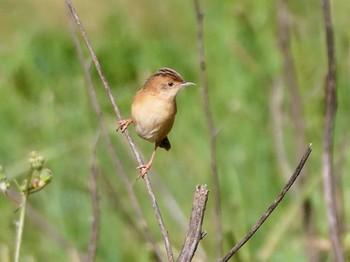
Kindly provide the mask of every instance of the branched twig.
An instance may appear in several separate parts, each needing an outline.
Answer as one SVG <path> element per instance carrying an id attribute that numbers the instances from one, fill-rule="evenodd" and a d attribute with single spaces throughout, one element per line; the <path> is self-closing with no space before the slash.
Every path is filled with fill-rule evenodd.
<path id="1" fill-rule="evenodd" d="M 258 221 L 245 236 L 242 240 L 233 247 L 224 258 L 219 261 L 223 261 L 221 262 L 227 261 L 250 239 L 263 224 L 282 200 L 283 198 L 291 187 L 300 174 L 312 150 L 311 146 L 313 146 L 310 144 L 307 150 L 303 156 L 293 175 L 292 176 L 284 187 L 280 194 L 278 196 L 263 215 Z"/>
<path id="2" fill-rule="evenodd" d="M 91 235 L 88 247 L 87 258 L 87 262 L 91 262 L 95 261 L 97 246 L 99 234 L 100 224 L 100 211 L 98 191 L 97 184 L 97 179 L 99 171 L 96 161 L 96 147 L 98 140 L 97 138 L 94 145 L 90 169 L 89 188 L 91 196 L 92 214 L 92 226 Z"/>
<path id="3" fill-rule="evenodd" d="M 334 261 L 344 261 L 344 256 L 339 235 L 339 226 L 338 222 L 339 220 L 337 210 L 337 204 L 335 198 L 335 187 L 333 169 L 333 135 L 336 111 L 337 109 L 336 84 L 336 67 L 334 45 L 333 27 L 332 24 L 331 13 L 329 0 L 321 0 L 321 4 L 323 9 L 327 48 L 328 70 L 326 88 L 326 97 L 325 102 L 326 110 L 323 143 L 323 179 L 325 200 L 327 209 L 327 214 L 328 224 L 333 250 Z"/>
<path id="4" fill-rule="evenodd" d="M 209 191 L 207 190 L 206 185 L 197 185 L 193 202 L 192 209 L 189 226 L 185 240 L 181 252 L 177 261 L 180 262 L 184 262 L 191 261 L 197 248 L 199 241 L 203 238 L 202 225 Z"/>
<path id="5" fill-rule="evenodd" d="M 75 31 L 71 25 L 72 35 L 75 45 L 78 54 L 79 60 L 83 68 L 85 77 L 87 84 L 88 90 L 92 105 L 92 107 L 95 113 L 101 129 L 101 133 L 108 152 L 119 175 L 123 184 L 127 191 L 130 199 L 131 204 L 135 212 L 140 230 L 140 231 L 145 233 L 147 240 L 151 243 L 154 253 L 159 261 L 163 261 L 162 254 L 148 226 L 145 218 L 141 209 L 135 193 L 133 189 L 132 184 L 128 179 L 124 169 L 121 163 L 113 146 L 107 130 L 105 126 L 103 117 L 97 97 L 91 76 L 88 63 L 85 61 L 81 47 L 77 36 Z M 118 117 L 118 109 L 115 109 L 117 115 Z"/>
<path id="6" fill-rule="evenodd" d="M 211 110 L 209 98 L 208 85 L 208 81 L 206 71 L 205 54 L 204 50 L 203 29 L 203 15 L 201 9 L 199 0 L 194 0 L 198 31 L 198 49 L 200 69 L 200 76 L 202 85 L 201 92 L 202 102 L 204 107 L 207 124 L 209 132 L 210 156 L 210 166 L 213 183 L 214 197 L 215 218 L 215 222 L 217 243 L 218 257 L 222 257 L 223 253 L 223 241 L 221 219 L 221 209 L 219 177 L 217 168 L 217 164 L 216 141 L 217 131 L 214 125 L 213 115 Z"/>

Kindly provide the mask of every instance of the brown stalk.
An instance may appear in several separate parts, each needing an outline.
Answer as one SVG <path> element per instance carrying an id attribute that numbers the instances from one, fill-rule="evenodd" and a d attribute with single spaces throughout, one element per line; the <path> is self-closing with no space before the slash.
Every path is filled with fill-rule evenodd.
<path id="1" fill-rule="evenodd" d="M 70 0 L 66 0 L 69 9 L 80 32 L 92 58 L 94 64 L 102 82 L 106 92 L 109 98 L 113 108 L 118 120 L 122 119 L 120 111 L 115 101 L 108 83 L 103 73 L 99 62 L 88 39 L 87 35 L 71 1 Z M 146 173 L 144 177 L 144 181 L 146 185 L 149 196 L 150 196 L 154 212 L 160 228 L 163 238 L 169 262 L 170 261 L 174 261 L 172 249 L 170 243 L 169 237 L 162 217 L 150 182 Z M 140 153 L 130 135 L 127 129 L 124 133 L 129 143 L 137 161 L 139 165 L 143 165 L 143 161 Z M 159 253 L 158 259 L 161 258 Z"/>
<path id="2" fill-rule="evenodd" d="M 85 77 L 87 84 L 88 90 L 92 105 L 92 107 L 96 115 L 101 131 L 102 138 L 104 142 L 107 149 L 107 152 L 110 157 L 121 180 L 128 193 L 130 200 L 132 206 L 136 215 L 139 232 L 146 234 L 146 239 L 150 242 L 152 246 L 153 252 L 159 261 L 163 261 L 162 254 L 148 226 L 145 218 L 141 209 L 135 193 L 133 189 L 132 184 L 128 179 L 124 169 L 116 152 L 113 146 L 104 122 L 103 116 L 97 97 L 91 76 L 89 69 L 89 64 L 84 59 L 82 50 L 80 45 L 79 40 L 72 26 L 72 35 L 81 65 L 83 68 Z M 119 205 L 119 213 L 121 210 L 121 205 Z M 104 177 L 105 181 L 108 178 Z M 127 219 L 129 223 L 130 218 Z M 128 212 L 124 212 L 125 214 Z M 115 203 L 115 197 L 114 200 Z"/>
<path id="3" fill-rule="evenodd" d="M 205 209 L 206 209 L 206 205 L 208 198 L 209 191 L 207 190 L 206 185 L 197 185 L 194 197 L 191 214 L 189 227 L 187 233 L 182 249 L 177 262 L 184 262 L 191 261 L 197 249 L 200 240 L 204 237 L 205 233 L 202 232 L 202 227 Z"/>
<path id="4" fill-rule="evenodd" d="M 334 133 L 335 117 L 337 108 L 336 77 L 336 68 L 335 53 L 333 29 L 330 6 L 329 0 L 321 0 L 321 5 L 322 5 L 327 47 L 328 71 L 327 75 L 325 101 L 326 112 L 325 113 L 325 121 L 323 143 L 323 152 L 322 156 L 323 160 L 323 177 L 324 193 L 327 211 L 328 226 L 332 245 L 333 259 L 339 262 L 345 261 L 343 250 L 340 238 L 339 221 L 337 204 L 335 194 L 336 190 L 335 188 L 336 184 L 335 183 L 333 161 L 333 149 L 334 145 L 333 140 Z"/>
<path id="5" fill-rule="evenodd" d="M 200 77 L 202 85 L 201 92 L 202 101 L 204 108 L 207 125 L 209 133 L 210 157 L 210 167 L 213 184 L 214 197 L 215 219 L 214 224 L 215 222 L 216 231 L 215 229 L 216 234 L 217 256 L 222 258 L 223 252 L 223 240 L 222 229 L 221 208 L 220 191 L 219 178 L 217 166 L 217 162 L 216 141 L 217 131 L 214 124 L 213 115 L 210 105 L 209 96 L 208 86 L 208 82 L 206 70 L 205 53 L 204 49 L 203 30 L 203 15 L 200 4 L 199 0 L 194 0 L 195 11 L 196 15 L 197 23 L 197 39 L 199 60 L 200 72 Z"/>
<path id="6" fill-rule="evenodd" d="M 263 224 L 272 213 L 282 200 L 291 187 L 294 183 L 300 174 L 312 150 L 311 146 L 313 146 L 310 144 L 307 150 L 304 154 L 296 169 L 295 169 L 294 173 L 286 184 L 283 189 L 266 211 L 257 222 L 251 229 L 243 238 L 243 239 L 232 248 L 225 257 L 220 260 L 222 262 L 228 261 L 241 247 L 249 241 L 249 240 L 257 231 Z"/>

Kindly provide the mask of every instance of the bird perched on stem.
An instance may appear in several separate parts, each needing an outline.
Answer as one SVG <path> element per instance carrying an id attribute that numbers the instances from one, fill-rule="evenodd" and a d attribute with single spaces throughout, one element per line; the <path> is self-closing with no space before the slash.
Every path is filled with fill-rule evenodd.
<path id="1" fill-rule="evenodd" d="M 124 132 L 131 123 L 133 123 L 137 134 L 142 138 L 150 142 L 155 142 L 155 147 L 149 162 L 136 168 L 140 169 L 139 177 L 143 177 L 149 170 L 152 165 L 156 151 L 158 147 L 164 148 L 168 151 L 171 147 L 170 141 L 167 136 L 173 126 L 177 110 L 176 97 L 180 90 L 184 87 L 196 85 L 191 82 L 185 82 L 179 73 L 169 68 L 161 68 L 147 80 L 140 90 L 135 95 L 131 108 L 131 118 L 119 121 L 117 131 L 120 130 Z"/>

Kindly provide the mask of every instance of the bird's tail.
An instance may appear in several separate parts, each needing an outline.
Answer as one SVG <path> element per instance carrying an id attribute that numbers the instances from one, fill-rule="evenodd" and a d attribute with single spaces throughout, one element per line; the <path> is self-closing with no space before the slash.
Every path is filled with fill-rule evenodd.
<path id="1" fill-rule="evenodd" d="M 166 136 L 161 142 L 159 145 L 159 147 L 166 149 L 167 151 L 171 149 L 171 145 L 169 140 Z"/>

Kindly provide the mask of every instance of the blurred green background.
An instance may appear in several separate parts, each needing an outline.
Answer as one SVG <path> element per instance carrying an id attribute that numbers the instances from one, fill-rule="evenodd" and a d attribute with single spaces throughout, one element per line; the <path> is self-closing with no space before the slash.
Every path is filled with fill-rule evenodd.
<path id="1" fill-rule="evenodd" d="M 9 178 L 21 179 L 29 168 L 28 159 L 30 151 L 37 150 L 47 158 L 46 165 L 55 174 L 52 183 L 44 190 L 29 199 L 34 211 L 28 213 L 23 240 L 22 261 L 77 261 L 77 252 L 85 255 L 91 232 L 91 198 L 88 188 L 91 160 L 99 126 L 91 106 L 83 74 L 72 39 L 65 1 L 16 1 L 0 0 L 0 162 Z M 238 1 L 201 1 L 204 17 L 204 36 L 210 100 L 217 129 L 217 150 L 221 192 L 224 254 L 242 238 L 280 191 L 290 173 L 282 174 L 276 148 L 277 131 L 282 133 L 287 162 L 292 173 L 301 156 L 297 149 L 291 111 L 292 100 L 284 77 L 282 53 L 279 44 L 278 1 Z M 152 73 L 165 66 L 175 69 L 188 81 L 196 82 L 200 88 L 197 42 L 197 29 L 193 1 L 76 1 L 76 8 L 124 118 L 129 116 L 130 105 L 135 92 Z M 309 143 L 313 143 L 313 151 L 303 175 L 305 183 L 299 181 L 262 228 L 231 261 L 308 261 L 309 249 L 301 208 L 303 200 L 310 199 L 314 235 L 311 243 L 320 261 L 331 261 L 322 184 L 321 154 L 324 117 L 324 86 L 327 69 L 326 46 L 320 1 L 289 1 L 288 5 L 291 37 L 291 53 L 295 62 L 296 78 L 302 104 L 301 111 L 305 126 L 305 151 Z M 197 259 L 203 261 L 215 261 L 216 253 L 212 180 L 210 175 L 208 133 L 199 88 L 187 88 L 179 95 L 177 120 L 169 137 L 172 144 L 172 151 L 159 150 L 150 175 L 175 254 L 180 250 L 188 224 L 194 190 L 197 184 L 207 184 L 210 194 L 203 227 L 208 233 L 201 243 Z M 129 199 L 101 139 L 97 145 L 97 158 L 100 171 L 99 188 L 101 211 L 101 224 L 96 261 L 153 261 L 149 245 L 134 224 L 138 223 Z M 349 20 L 350 6 L 346 0 L 332 2 L 337 63 L 338 108 L 335 130 L 335 171 L 339 186 L 338 197 L 344 229 L 343 233 L 345 247 L 348 252 L 350 243 L 347 231 L 349 227 L 350 194 L 349 185 L 350 158 L 349 143 L 350 77 Z M 131 182 L 137 177 L 136 163 L 124 136 L 115 132 L 117 120 L 94 67 L 91 72 L 110 137 Z M 15 241 L 16 205 L 0 194 L 0 258 L 12 257 Z M 162 239 L 144 183 L 138 180 L 133 186 L 152 233 L 163 249 Z M 131 134 L 147 161 L 154 146 L 138 138 L 131 126 Z M 280 105 L 278 112 L 269 108 L 275 92 Z M 280 130 L 274 129 L 273 118 L 280 114 Z"/>

